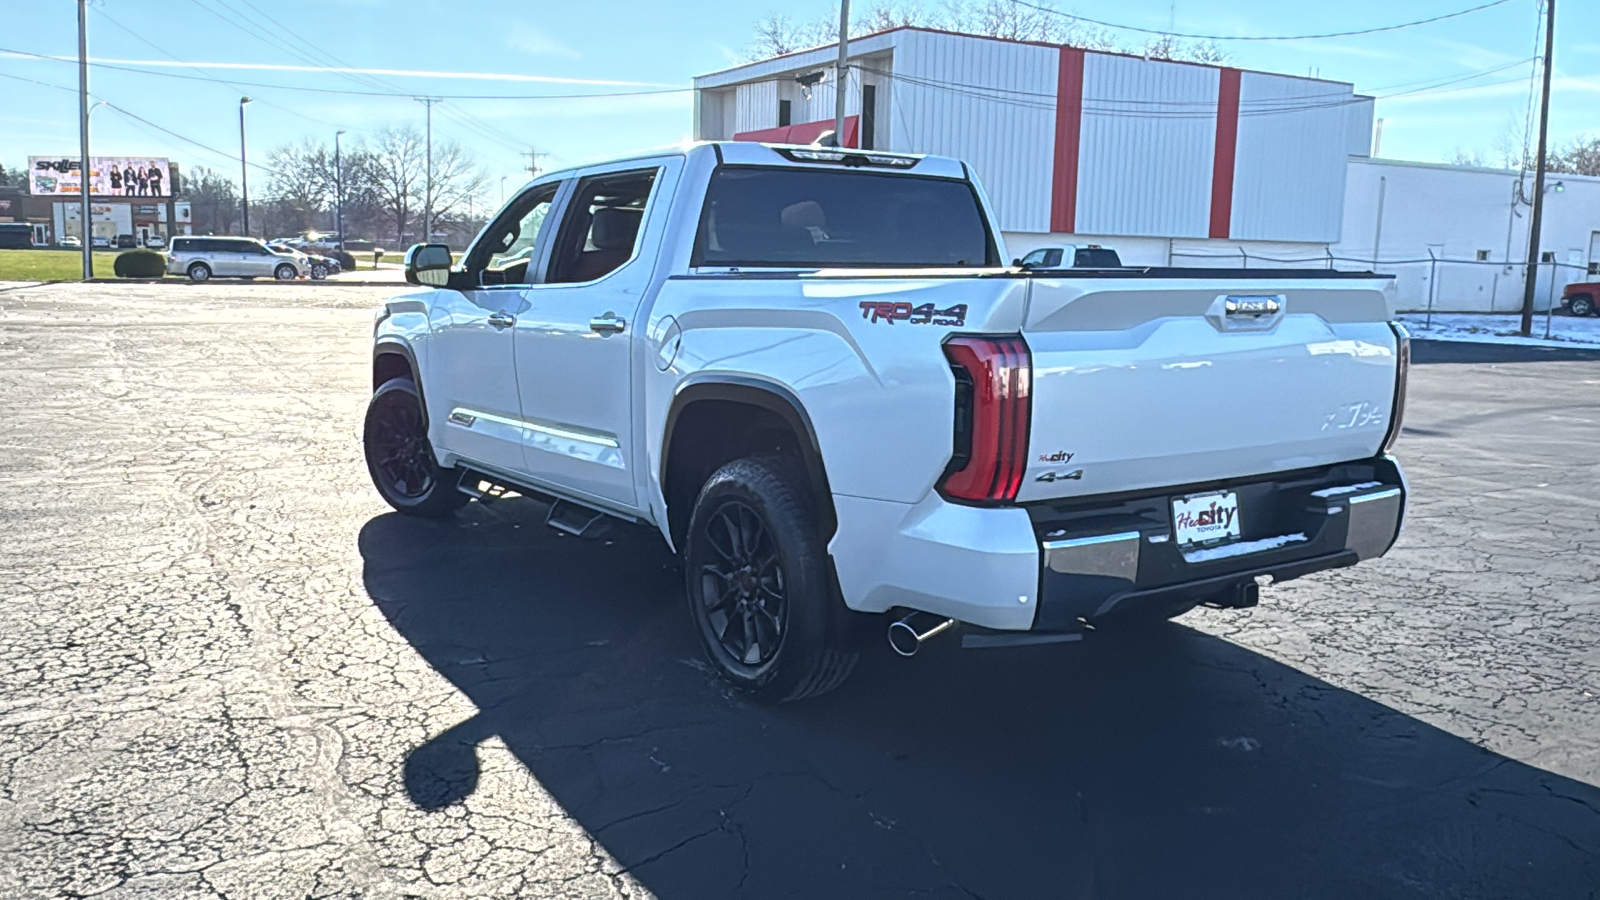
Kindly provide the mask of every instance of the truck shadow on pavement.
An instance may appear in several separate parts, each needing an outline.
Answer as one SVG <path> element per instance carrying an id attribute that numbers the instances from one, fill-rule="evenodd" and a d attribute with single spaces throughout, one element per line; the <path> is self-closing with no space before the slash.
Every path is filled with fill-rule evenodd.
<path id="1" fill-rule="evenodd" d="M 480 711 L 406 754 L 403 783 L 419 808 L 444 811 L 477 790 L 477 744 L 497 735 L 559 804 L 632 875 L 660 898 L 760 897 L 1119 898 L 1591 896 L 1600 874 L 1600 790 L 1518 762 L 1226 641 L 1174 624 L 1145 635 L 1018 650 L 960 651 L 953 641 L 902 661 L 874 642 L 854 677 L 834 695 L 774 709 L 731 696 L 701 665 L 673 560 L 654 534 L 620 531 L 609 543 L 576 541 L 542 527 L 543 506 L 521 499 L 466 508 L 454 522 L 434 523 L 386 514 L 367 522 L 358 539 L 369 597 L 403 636 Z"/>

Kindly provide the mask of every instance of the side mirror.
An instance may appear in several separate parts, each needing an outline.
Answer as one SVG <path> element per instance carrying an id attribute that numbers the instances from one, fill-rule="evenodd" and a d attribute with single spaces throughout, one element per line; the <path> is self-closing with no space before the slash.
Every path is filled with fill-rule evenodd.
<path id="1" fill-rule="evenodd" d="M 445 287 L 449 281 L 450 271 L 453 261 L 449 246 L 442 244 L 418 244 L 411 247 L 406 253 L 404 259 L 404 268 L 405 280 L 410 284 L 434 287 Z"/>
<path id="2" fill-rule="evenodd" d="M 1023 264 L 1021 258 L 1014 258 L 1012 262 L 1012 267 L 1021 267 Z"/>

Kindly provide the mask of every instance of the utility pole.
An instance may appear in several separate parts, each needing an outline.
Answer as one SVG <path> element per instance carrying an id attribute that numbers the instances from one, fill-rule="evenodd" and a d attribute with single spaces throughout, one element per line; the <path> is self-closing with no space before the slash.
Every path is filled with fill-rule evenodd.
<path id="1" fill-rule="evenodd" d="M 80 184 L 83 278 L 87 281 L 93 277 L 93 242 L 90 198 L 91 190 L 89 151 L 89 124 L 86 14 L 87 0 L 78 0 L 79 97 L 80 105 Z"/>
<path id="2" fill-rule="evenodd" d="M 1555 0 L 1544 0 L 1546 5 L 1545 42 L 1539 131 L 1536 162 L 1534 192 L 1529 230 L 1528 251 L 1520 329 L 1522 336 L 1531 336 L 1536 284 L 1536 276 L 1540 253 L 1541 225 L 1546 165 L 1548 114 L 1552 73 L 1553 33 L 1555 18 Z"/>
<path id="3" fill-rule="evenodd" d="M 249 220 L 248 192 L 248 171 L 245 122 L 246 122 L 245 107 L 252 101 L 248 96 L 240 98 L 239 110 L 241 159 L 241 200 L 242 234 L 247 237 L 250 233 Z"/>
<path id="4" fill-rule="evenodd" d="M 340 138 L 346 131 L 338 130 L 335 135 L 336 199 L 336 228 L 338 232 L 338 247 L 341 253 L 344 251 L 344 240 L 342 178 L 342 165 L 340 147 Z"/>
<path id="5" fill-rule="evenodd" d="M 422 243 L 430 243 L 432 235 L 432 215 L 433 181 L 431 135 L 431 113 L 433 105 L 442 101 L 434 98 L 413 98 L 426 106 L 426 153 L 424 217 Z"/>
<path id="6" fill-rule="evenodd" d="M 850 0 L 841 0 L 841 7 L 838 44 L 839 48 L 836 70 L 835 86 L 836 90 L 834 146 L 844 147 L 844 128 L 846 105 L 848 40 Z"/>
<path id="7" fill-rule="evenodd" d="M 536 147 L 530 146 L 530 150 L 525 154 L 529 159 L 529 165 L 527 170 L 531 177 L 536 177 L 541 170 L 537 162 L 539 157 L 550 156 L 545 152 L 537 151 Z"/>

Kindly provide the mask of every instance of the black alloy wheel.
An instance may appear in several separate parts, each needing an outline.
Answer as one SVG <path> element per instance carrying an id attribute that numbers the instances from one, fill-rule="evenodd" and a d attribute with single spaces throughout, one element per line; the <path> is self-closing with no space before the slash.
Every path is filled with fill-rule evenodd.
<path id="1" fill-rule="evenodd" d="M 763 702 L 783 702 L 819 695 L 837 687 L 847 678 L 859 657 L 857 628 L 866 619 L 848 611 L 840 594 L 826 550 L 828 536 L 819 525 L 819 500 L 797 460 L 781 457 L 753 457 L 730 461 L 713 473 L 700 490 L 688 522 L 683 548 L 687 602 L 708 660 L 723 679 Z"/>
<path id="2" fill-rule="evenodd" d="M 411 379 L 399 378 L 385 383 L 374 395 L 369 405 L 364 428 L 365 457 L 374 484 L 387 503 L 400 512 L 429 517 L 446 516 L 470 499 L 455 488 L 447 472 L 439 467 L 428 439 L 419 396 Z"/>
<path id="3" fill-rule="evenodd" d="M 739 500 L 727 500 L 706 519 L 702 529 L 706 544 L 713 551 L 711 560 L 700 566 L 701 589 L 699 598 L 714 637 L 730 659 L 755 669 L 772 660 L 781 644 L 789 616 L 785 573 L 774 540 L 757 512 Z"/>

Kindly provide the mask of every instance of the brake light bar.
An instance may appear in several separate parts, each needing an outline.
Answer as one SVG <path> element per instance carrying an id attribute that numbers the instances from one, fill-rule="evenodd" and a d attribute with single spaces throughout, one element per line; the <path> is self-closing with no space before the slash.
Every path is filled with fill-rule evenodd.
<path id="1" fill-rule="evenodd" d="M 1015 501 L 1025 473 L 1031 417 L 1031 354 L 1022 336 L 959 336 L 948 338 L 942 347 L 957 378 L 955 451 L 949 468 L 941 481 L 939 490 L 949 499 L 973 503 L 1002 503 Z"/>

